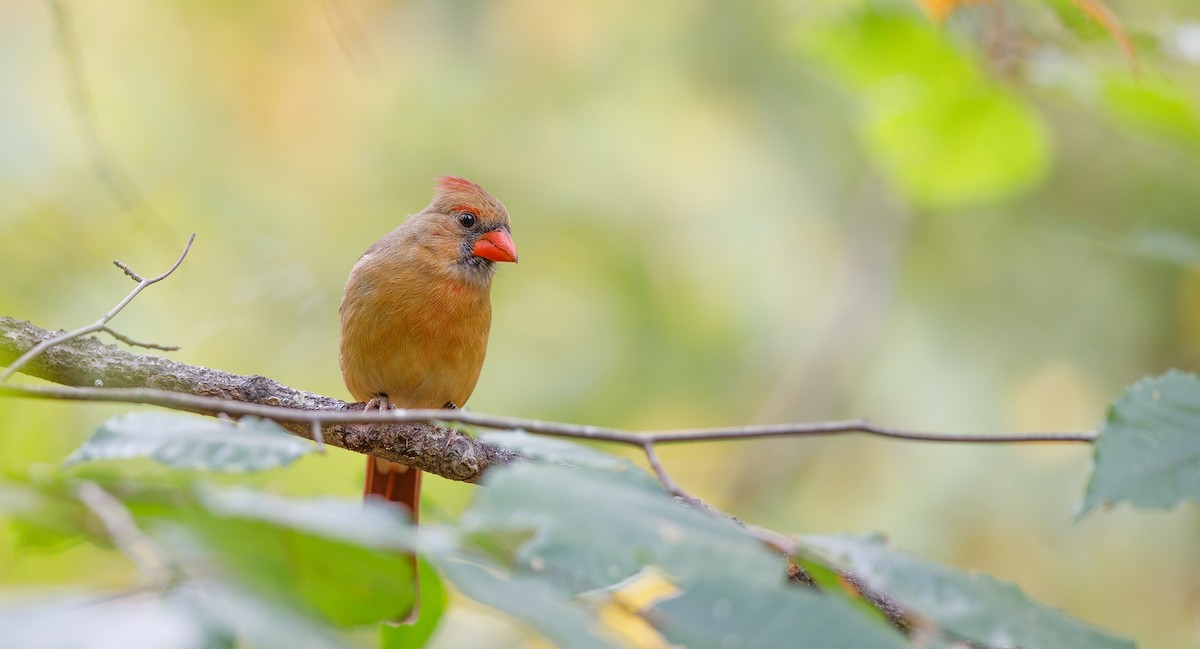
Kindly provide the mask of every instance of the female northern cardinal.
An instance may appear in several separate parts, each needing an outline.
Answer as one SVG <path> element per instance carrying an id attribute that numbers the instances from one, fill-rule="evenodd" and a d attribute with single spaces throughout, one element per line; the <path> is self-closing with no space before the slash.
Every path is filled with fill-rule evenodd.
<path id="1" fill-rule="evenodd" d="M 496 262 L 517 262 L 517 255 L 510 233 L 509 217 L 504 206 L 476 183 L 448 175 L 439 179 L 432 203 L 375 243 L 361 256 L 350 273 L 341 305 L 340 365 L 346 386 L 356 400 L 367 402 L 367 409 L 416 408 L 456 408 L 464 406 L 475 386 L 483 363 L 490 326 L 490 289 Z M 379 496 L 406 506 L 415 524 L 418 517 L 421 472 L 404 465 L 368 456 L 364 497 Z"/>

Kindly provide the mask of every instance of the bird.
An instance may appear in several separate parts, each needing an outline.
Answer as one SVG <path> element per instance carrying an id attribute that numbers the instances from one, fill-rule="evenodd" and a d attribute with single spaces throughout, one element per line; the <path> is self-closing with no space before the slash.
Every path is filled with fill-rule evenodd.
<path id="1" fill-rule="evenodd" d="M 403 408 L 463 408 L 474 391 L 484 361 L 491 320 L 490 290 L 498 263 L 518 262 L 508 213 L 504 205 L 479 185 L 454 175 L 437 178 L 432 202 L 369 247 L 352 267 L 340 306 L 339 364 L 347 390 L 370 411 Z M 421 472 L 405 465 L 368 455 L 363 499 L 378 498 L 404 506 L 414 524 L 418 521 Z M 401 621 L 413 621 L 418 605 L 400 614 Z"/>

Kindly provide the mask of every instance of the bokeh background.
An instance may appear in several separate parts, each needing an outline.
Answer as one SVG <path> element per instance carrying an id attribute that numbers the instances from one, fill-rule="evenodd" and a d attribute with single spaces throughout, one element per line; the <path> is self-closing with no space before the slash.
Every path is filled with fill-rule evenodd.
<path id="1" fill-rule="evenodd" d="M 6 0 L 0 17 L 0 312 L 55 330 L 92 322 L 132 287 L 109 262 L 118 257 L 147 275 L 169 266 L 191 231 L 199 236 L 188 260 L 171 279 L 145 293 L 113 323 L 132 337 L 184 346 L 174 358 L 346 398 L 337 365 L 337 308 L 346 275 L 362 249 L 428 202 L 434 177 L 452 172 L 484 185 L 508 205 L 522 262 L 497 276 L 490 354 L 470 407 L 478 411 L 640 429 L 867 417 L 895 427 L 958 433 L 1093 429 L 1119 390 L 1148 373 L 1200 365 L 1200 108 L 1200 8 L 1186 0 L 1111 3 L 1139 51 L 1135 65 L 1115 38 L 1066 0 L 964 6 L 939 27 L 916 3 L 853 0 L 740 2 L 381 0 L 170 2 Z M 1090 462 L 1084 446 L 931 445 L 849 437 L 663 448 L 663 459 L 681 484 L 742 520 L 797 533 L 885 531 L 901 549 L 1015 582 L 1037 599 L 1153 648 L 1200 645 L 1200 518 L 1194 505 L 1164 512 L 1117 509 L 1074 521 Z M 0 400 L 0 471 L 48 471 L 105 417 L 129 408 Z M 120 584 L 132 579 L 123 559 L 85 546 L 52 553 L 26 551 L 0 526 L 0 588 Z M 360 490 L 361 457 L 336 451 L 286 471 L 240 478 L 291 493 L 353 496 Z M 440 646 L 526 646 L 531 638 L 496 615 L 463 602 L 443 623 Z M 473 487 L 428 479 L 425 516 L 454 516 Z"/>

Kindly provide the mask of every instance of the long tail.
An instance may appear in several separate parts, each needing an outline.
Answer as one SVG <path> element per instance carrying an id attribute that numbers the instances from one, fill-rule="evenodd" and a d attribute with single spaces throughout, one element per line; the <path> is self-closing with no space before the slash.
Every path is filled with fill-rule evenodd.
<path id="1" fill-rule="evenodd" d="M 419 501 L 422 472 L 415 468 L 367 455 L 367 462 L 364 499 L 376 497 L 400 504 L 406 508 L 414 525 L 418 522 L 419 512 Z M 419 584 L 417 580 L 417 556 L 410 555 L 415 593 L 411 609 L 399 611 L 393 623 L 410 624 L 416 621 L 419 611 Z"/>

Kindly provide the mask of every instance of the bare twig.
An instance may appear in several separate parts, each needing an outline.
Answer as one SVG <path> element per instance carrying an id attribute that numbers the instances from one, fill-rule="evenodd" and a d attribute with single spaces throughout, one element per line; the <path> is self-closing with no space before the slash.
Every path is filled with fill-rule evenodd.
<path id="1" fill-rule="evenodd" d="M 732 518 L 727 514 L 718 510 L 685 490 L 667 473 L 656 453 L 653 443 L 648 442 L 640 445 L 651 468 L 666 491 L 679 500 L 711 515 L 723 518 Z M 797 544 L 793 538 L 785 534 L 753 525 L 734 519 L 750 536 L 784 556 L 790 557 L 796 554 Z"/>
<path id="2" fill-rule="evenodd" d="M 73 330 L 43 341 L 27 351 L 0 373 L 0 382 L 5 381 L 36 356 L 55 346 L 91 333 L 105 330 L 124 342 L 140 346 L 161 349 L 172 349 L 166 347 L 135 342 L 112 331 L 107 324 L 144 289 L 168 277 L 179 267 L 188 253 L 196 235 L 192 234 L 179 257 L 169 269 L 157 276 L 147 279 L 141 277 L 119 261 L 113 262 L 139 283 L 127 296 L 95 322 L 89 325 Z"/>
<path id="3" fill-rule="evenodd" d="M 666 472 L 659 459 L 655 450 L 653 443 L 648 442 L 641 445 L 643 451 L 651 468 L 666 490 L 672 495 L 690 502 L 699 501 L 699 499 L 684 491 L 672 477 Z"/>
<path id="4" fill-rule="evenodd" d="M 744 528 L 750 536 L 784 556 L 791 557 L 795 555 L 798 547 L 798 545 L 792 537 L 786 534 L 754 525 L 743 523 Z"/>
<path id="5" fill-rule="evenodd" d="M 840 421 L 637 432 L 619 429 L 487 414 L 457 409 L 403 409 L 363 412 L 361 404 L 344 404 L 346 409 L 335 411 L 315 411 L 236 401 L 147 388 L 101 388 L 9 385 L 0 387 L 0 395 L 69 400 L 139 403 L 204 414 L 224 413 L 241 416 L 249 415 L 292 423 L 351 424 L 384 423 L 405 424 L 459 423 L 477 427 L 499 430 L 519 430 L 539 435 L 634 445 L 644 449 L 651 444 L 708 441 L 724 441 L 781 437 L 804 437 L 859 433 L 912 441 L 971 443 L 1093 442 L 1096 434 L 1089 432 L 1067 433 L 1027 433 L 974 436 L 905 431 L 872 425 L 863 419 Z"/>
<path id="6" fill-rule="evenodd" d="M 177 573 L 173 563 L 155 541 L 141 531 L 137 526 L 132 515 L 122 502 L 94 483 L 85 481 L 76 488 L 76 496 L 104 525 L 107 535 L 117 549 L 135 564 L 149 582 L 158 589 L 165 589 L 171 584 Z"/>
<path id="7" fill-rule="evenodd" d="M 652 442 L 644 442 L 641 447 L 652 470 L 665 490 L 676 499 L 707 514 L 720 518 L 734 518 L 717 510 L 702 500 L 683 489 L 670 475 L 665 469 L 659 458 Z M 740 525 L 743 524 L 736 519 L 732 519 Z"/>
<path id="8" fill-rule="evenodd" d="M 125 274 L 136 282 L 141 282 L 144 278 L 123 262 L 119 260 L 114 260 L 113 263 L 125 273 Z"/>
<path id="9" fill-rule="evenodd" d="M 147 343 L 138 341 L 120 333 L 108 326 L 104 326 L 96 331 L 107 333 L 114 338 L 130 346 L 139 347 L 164 351 L 178 351 L 181 347 L 177 345 L 163 345 L 156 343 Z"/>
<path id="10" fill-rule="evenodd" d="M 859 433 L 900 440 L 951 443 L 982 443 L 989 444 L 1022 443 L 1092 443 L 1095 439 L 1095 432 L 1057 432 L 1011 433 L 980 435 L 964 435 L 904 430 L 872 424 L 865 417 L 850 420 L 818 422 L 757 425 L 717 428 L 686 429 L 651 431 L 637 435 L 638 441 L 631 439 L 605 439 L 599 436 L 594 439 L 630 443 L 637 443 L 648 440 L 657 444 L 704 441 L 724 441 L 781 437 L 807 437 Z"/>

